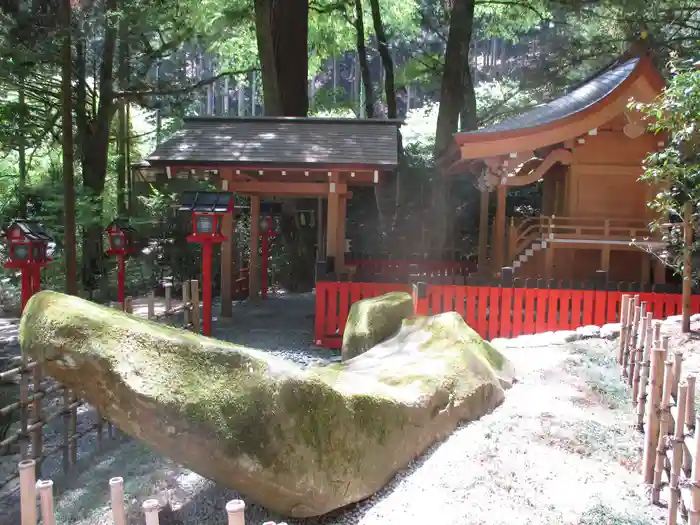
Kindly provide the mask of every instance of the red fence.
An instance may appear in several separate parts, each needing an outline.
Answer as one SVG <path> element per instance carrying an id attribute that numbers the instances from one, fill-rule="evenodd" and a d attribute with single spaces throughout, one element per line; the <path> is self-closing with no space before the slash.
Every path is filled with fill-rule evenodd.
<path id="1" fill-rule="evenodd" d="M 415 300 L 417 314 L 430 315 L 451 311 L 457 312 L 485 339 L 506 338 L 558 330 L 571 330 L 583 326 L 619 322 L 619 310 L 622 294 L 634 292 L 558 289 L 517 288 L 481 286 L 427 285 L 427 297 Z M 316 282 L 315 345 L 331 348 L 340 348 L 350 305 L 361 299 L 374 297 L 393 291 L 412 291 L 407 284 L 396 284 L 331 282 Z M 641 301 L 646 301 L 650 312 L 658 319 L 681 314 L 681 294 L 653 293 L 638 293 Z M 700 296 L 692 296 L 692 313 L 700 313 Z"/>

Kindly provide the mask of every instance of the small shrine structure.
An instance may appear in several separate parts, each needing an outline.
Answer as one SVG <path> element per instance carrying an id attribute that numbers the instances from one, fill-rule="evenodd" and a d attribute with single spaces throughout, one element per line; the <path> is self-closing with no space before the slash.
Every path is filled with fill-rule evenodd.
<path id="1" fill-rule="evenodd" d="M 497 275 L 502 267 L 512 267 L 517 277 L 589 280 L 601 269 L 614 281 L 665 282 L 665 268 L 654 256 L 639 247 L 652 248 L 661 241 L 650 233 L 648 225 L 655 216 L 646 205 L 656 188 L 637 180 L 642 173 L 642 161 L 650 153 L 663 147 L 665 138 L 648 132 L 640 114 L 629 108 L 629 101 L 650 102 L 662 89 L 665 82 L 648 57 L 627 57 L 617 61 L 563 96 L 487 128 L 456 134 L 439 161 L 445 177 L 472 177 L 481 192 L 478 263 L 483 275 Z M 508 189 L 533 184 L 542 181 L 541 215 L 517 221 L 506 216 Z M 494 193 L 497 211 L 491 228 L 489 222 L 489 208 Z"/>
<path id="2" fill-rule="evenodd" d="M 347 200 L 352 198 L 352 186 L 377 184 L 398 165 L 398 129 L 401 124 L 399 120 L 374 120 L 280 117 L 194 117 L 185 119 L 183 127 L 160 145 L 136 169 L 136 177 L 143 181 L 154 182 L 163 178 L 195 177 L 205 179 L 217 174 L 221 191 L 244 195 L 250 199 L 250 296 L 255 299 L 260 293 L 260 259 L 258 251 L 260 239 L 261 198 L 317 198 L 325 201 L 325 257 L 338 273 L 345 268 L 345 229 Z M 232 244 L 235 213 L 224 216 L 221 232 L 227 239 L 222 245 L 221 270 L 222 315 L 231 315 L 231 296 L 233 269 Z"/>

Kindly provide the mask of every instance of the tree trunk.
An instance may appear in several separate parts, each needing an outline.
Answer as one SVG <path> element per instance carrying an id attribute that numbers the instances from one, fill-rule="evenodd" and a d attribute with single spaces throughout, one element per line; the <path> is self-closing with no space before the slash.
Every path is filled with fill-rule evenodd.
<path id="1" fill-rule="evenodd" d="M 367 56 L 362 5 L 362 0 L 355 0 L 355 17 L 356 41 L 359 65 L 361 72 L 361 79 L 365 94 L 364 100 L 365 110 L 365 117 L 370 119 L 374 117 L 374 97 L 369 66 Z"/>
<path id="2" fill-rule="evenodd" d="M 467 106 L 472 106 L 475 112 L 475 101 L 469 68 L 469 54 L 474 18 L 475 0 L 455 0 L 450 17 L 450 24 L 445 54 L 445 61 L 442 78 L 434 151 L 436 159 L 449 144 L 452 136 L 458 129 L 460 115 L 465 111 L 465 91 L 469 92 Z M 447 184 L 439 171 L 432 180 L 432 199 L 430 217 L 434 224 L 433 245 L 438 252 L 435 256 L 442 258 L 448 232 L 451 228 L 449 213 L 450 209 Z M 469 122 L 476 122 L 475 114 L 468 119 L 466 113 L 462 118 Z"/>
<path id="3" fill-rule="evenodd" d="M 256 34 L 260 58 L 262 74 L 263 98 L 266 116 L 306 116 L 308 112 L 308 20 L 309 0 L 255 0 Z"/>
<path id="4" fill-rule="evenodd" d="M 107 168 L 111 120 L 114 112 L 113 66 L 117 36 L 117 29 L 112 21 L 113 17 L 108 16 L 105 31 L 99 73 L 99 97 L 96 114 L 93 119 L 88 121 L 85 128 L 78 128 L 78 133 L 82 135 L 81 139 L 83 164 L 83 185 L 87 198 L 90 202 L 92 211 L 92 220 L 84 227 L 83 258 L 83 278 L 86 288 L 93 289 L 97 287 L 97 280 L 100 275 L 106 275 L 103 268 L 102 229 L 103 195 Z M 105 6 L 108 14 L 116 10 L 116 0 L 109 0 Z"/>
<path id="5" fill-rule="evenodd" d="M 264 111 L 267 116 L 307 116 L 309 106 L 308 87 L 308 0 L 255 0 L 256 37 L 260 56 Z M 312 289 L 314 284 L 314 236 L 298 225 L 297 200 L 291 199 L 284 202 L 281 223 L 282 239 L 289 262 L 287 278 L 280 276 L 281 282 L 294 291 L 307 291 Z"/>
<path id="6" fill-rule="evenodd" d="M 60 7 L 61 24 L 63 40 L 61 50 L 62 79 L 61 83 L 62 105 L 62 143 L 64 195 L 64 243 L 65 265 L 65 292 L 76 296 L 78 292 L 77 282 L 76 217 L 76 204 L 74 180 L 73 140 L 72 97 L 73 92 L 72 83 L 72 54 L 71 31 L 71 0 L 61 0 Z"/>
<path id="7" fill-rule="evenodd" d="M 445 55 L 445 62 L 441 84 L 440 101 L 436 131 L 435 154 L 439 155 L 449 143 L 453 133 L 457 131 L 460 114 L 465 106 L 465 96 L 464 89 L 471 77 L 468 70 L 469 50 L 471 40 L 474 17 L 475 0 L 455 0 L 450 17 L 450 25 Z"/>
<path id="8" fill-rule="evenodd" d="M 393 60 L 388 45 L 388 41 L 381 16 L 381 12 L 379 4 L 379 0 L 370 0 L 371 9 L 374 29 L 378 42 L 378 48 L 384 72 L 384 86 L 387 103 L 387 117 L 394 120 L 398 115 L 395 83 L 394 66 Z"/>
<path id="9" fill-rule="evenodd" d="M 18 98 L 19 108 L 19 117 L 18 158 L 19 181 L 18 188 L 18 212 L 20 217 L 27 218 L 27 177 L 26 154 L 26 127 L 27 115 L 26 92 L 25 88 L 26 74 L 24 66 L 21 66 Z"/>
<path id="10" fill-rule="evenodd" d="M 127 192 L 127 171 L 129 168 L 127 164 L 127 141 L 128 125 L 126 111 L 126 102 L 120 100 L 118 111 L 117 148 L 117 214 L 120 216 L 125 216 L 127 212 L 126 198 Z M 118 77 L 120 88 L 125 91 L 128 87 L 128 46 L 129 30 L 127 17 L 123 15 L 120 19 L 119 26 Z"/>

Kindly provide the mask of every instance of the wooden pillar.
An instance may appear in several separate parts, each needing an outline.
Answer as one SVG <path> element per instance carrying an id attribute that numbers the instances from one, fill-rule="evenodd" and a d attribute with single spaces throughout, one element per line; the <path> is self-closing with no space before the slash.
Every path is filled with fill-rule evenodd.
<path id="1" fill-rule="evenodd" d="M 484 274 L 488 266 L 488 248 L 489 226 L 488 220 L 489 216 L 489 207 L 490 193 L 488 188 L 483 188 L 481 192 L 480 207 L 480 214 L 478 240 L 478 270 L 480 274 Z"/>
<path id="2" fill-rule="evenodd" d="M 332 257 L 337 258 L 338 246 L 338 222 L 340 210 L 340 197 L 338 191 L 338 178 L 337 173 L 334 173 L 329 184 L 328 205 L 326 216 L 326 257 Z M 337 260 L 336 262 L 336 270 L 337 268 Z"/>
<path id="3" fill-rule="evenodd" d="M 653 267 L 654 276 L 653 274 L 654 284 L 666 284 L 666 267 L 664 263 L 660 260 L 654 258 Z M 650 255 L 649 257 L 654 257 Z"/>
<path id="4" fill-rule="evenodd" d="M 604 271 L 609 275 L 610 268 L 611 246 L 610 244 L 603 244 L 601 251 L 601 267 L 600 269 Z M 608 239 L 610 235 L 610 222 L 607 218 L 604 223 L 604 239 Z"/>
<path id="5" fill-rule="evenodd" d="M 640 281 L 643 285 L 649 284 L 651 268 L 651 262 L 649 254 L 642 253 L 642 257 L 641 272 Z"/>
<path id="6" fill-rule="evenodd" d="M 493 261 L 492 272 L 498 272 L 505 264 L 504 257 L 505 237 L 506 215 L 506 204 L 507 188 L 502 182 L 497 188 L 497 207 L 494 225 L 493 252 Z"/>
<path id="7" fill-rule="evenodd" d="M 337 243 L 336 264 L 339 272 L 343 270 L 345 263 L 345 247 L 346 225 L 347 203 L 347 196 L 344 194 L 339 197 L 337 233 Z"/>
<path id="8" fill-rule="evenodd" d="M 258 251 L 260 230 L 259 232 L 260 214 L 260 197 L 256 195 L 252 195 L 250 202 L 250 251 L 249 274 L 249 292 L 251 300 L 255 301 L 259 300 L 260 286 L 260 257 Z"/>
<path id="9" fill-rule="evenodd" d="M 324 223 L 323 219 L 324 199 L 319 197 L 317 200 L 316 223 L 317 233 L 317 246 L 316 261 L 323 261 L 325 256 L 324 243 Z"/>
<path id="10" fill-rule="evenodd" d="M 228 239 L 221 244 L 221 264 L 220 281 L 221 313 L 222 317 L 232 317 L 232 288 L 233 266 L 233 251 L 235 223 L 233 216 L 234 212 L 223 216 L 221 232 Z M 228 191 L 228 181 L 224 179 L 221 183 L 222 191 Z"/>
<path id="11" fill-rule="evenodd" d="M 545 278 L 549 279 L 553 278 L 554 270 L 554 261 L 555 249 L 554 244 L 548 244 L 544 251 L 545 259 Z"/>

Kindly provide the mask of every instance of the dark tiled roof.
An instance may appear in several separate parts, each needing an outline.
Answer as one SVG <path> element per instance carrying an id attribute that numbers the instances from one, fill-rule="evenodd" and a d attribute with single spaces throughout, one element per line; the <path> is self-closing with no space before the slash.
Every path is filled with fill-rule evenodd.
<path id="1" fill-rule="evenodd" d="M 397 130 L 401 123 L 397 121 L 379 120 L 276 118 L 242 118 L 200 117 L 186 119 L 183 127 L 169 139 L 158 146 L 146 160 L 151 163 L 194 163 L 266 165 L 273 164 L 282 167 L 325 165 L 361 165 L 392 168 L 398 164 L 397 151 Z"/>
<path id="2" fill-rule="evenodd" d="M 468 134 L 481 134 L 485 133 L 509 131 L 532 128 L 560 120 L 586 109 L 609 95 L 630 76 L 639 62 L 639 58 L 634 58 L 601 73 L 565 95 L 547 103 L 535 107 L 518 116 L 503 121 L 492 126 L 471 132 Z"/>

